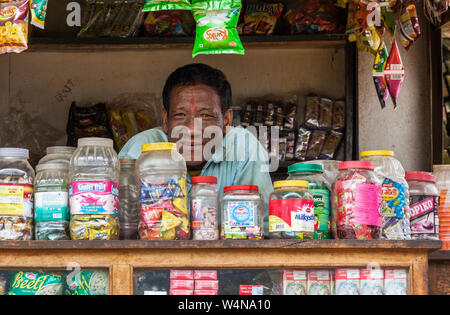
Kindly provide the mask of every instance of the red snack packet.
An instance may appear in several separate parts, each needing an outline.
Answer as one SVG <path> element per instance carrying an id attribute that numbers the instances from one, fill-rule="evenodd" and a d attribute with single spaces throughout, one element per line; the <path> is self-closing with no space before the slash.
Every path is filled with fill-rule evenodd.
<path id="1" fill-rule="evenodd" d="M 384 72 L 389 91 L 395 107 L 396 107 L 397 99 L 405 76 L 404 71 L 404 67 L 399 53 L 398 48 L 396 41 L 394 41 L 393 45 L 390 52 L 386 67 Z"/>

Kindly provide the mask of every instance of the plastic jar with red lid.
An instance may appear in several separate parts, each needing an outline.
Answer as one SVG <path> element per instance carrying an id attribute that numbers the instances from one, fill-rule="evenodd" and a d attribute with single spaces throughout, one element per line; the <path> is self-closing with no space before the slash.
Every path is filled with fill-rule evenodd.
<path id="1" fill-rule="evenodd" d="M 237 185 L 224 187 L 224 192 L 221 199 L 221 219 L 222 217 L 221 239 L 254 239 L 256 240 L 263 239 L 264 235 L 264 207 L 263 198 L 258 190 L 258 186 L 254 185 Z"/>
<path id="2" fill-rule="evenodd" d="M 381 183 L 375 174 L 373 164 L 368 161 L 346 161 L 339 164 L 339 174 L 332 188 L 332 227 L 333 237 L 337 239 L 356 239 L 360 240 L 375 239 L 379 239 L 381 235 Z"/>
<path id="3" fill-rule="evenodd" d="M 217 178 L 213 176 L 197 176 L 191 178 L 191 182 L 192 186 L 190 194 L 191 216 L 192 238 L 194 240 L 219 240 L 218 213 L 218 199 Z"/>

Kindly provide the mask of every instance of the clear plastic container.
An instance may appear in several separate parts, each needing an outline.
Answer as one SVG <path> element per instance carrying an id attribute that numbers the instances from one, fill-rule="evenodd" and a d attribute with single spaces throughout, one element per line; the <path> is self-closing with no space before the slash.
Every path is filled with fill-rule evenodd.
<path id="1" fill-rule="evenodd" d="M 381 183 L 374 172 L 373 163 L 366 161 L 348 161 L 341 162 L 339 167 L 340 173 L 333 185 L 332 194 L 332 231 L 334 239 L 356 239 L 360 240 L 377 239 L 381 238 L 381 227 L 382 223 L 381 212 Z"/>
<path id="2" fill-rule="evenodd" d="M 407 240 L 411 239 L 409 219 L 409 189 L 408 184 L 405 179 L 405 170 L 399 161 L 394 158 L 394 152 L 390 151 L 365 151 L 361 153 L 361 160 L 366 161 L 370 161 L 374 166 L 375 173 L 381 182 L 382 188 L 382 234 L 381 239 L 394 240 Z"/>
<path id="3" fill-rule="evenodd" d="M 186 163 L 181 154 L 178 153 L 175 143 L 151 143 L 142 146 L 142 153 L 136 163 L 136 172 L 140 187 L 141 219 L 139 226 L 139 234 L 141 239 L 148 240 L 188 240 L 190 236 L 190 227 L 186 178 L 187 170 Z"/>
<path id="4" fill-rule="evenodd" d="M 33 169 L 28 161 L 29 153 L 27 149 L 15 148 L 0 148 L 0 194 L 2 197 L 0 201 L 0 240 L 31 240 L 33 236 L 33 182 L 35 174 Z"/>
<path id="5" fill-rule="evenodd" d="M 339 165 L 341 161 L 335 160 L 311 160 L 309 161 L 299 162 L 293 165 L 302 164 L 317 164 L 322 166 L 323 171 L 323 175 L 327 181 L 330 185 L 330 189 L 331 189 L 331 185 L 335 182 L 336 179 L 339 174 Z"/>
<path id="6" fill-rule="evenodd" d="M 435 178 L 437 187 L 440 193 L 440 203 L 438 212 L 439 218 L 439 237 L 443 244 L 441 250 L 450 250 L 450 165 L 433 165 L 433 174 Z"/>
<path id="7" fill-rule="evenodd" d="M 191 178 L 191 183 L 192 185 L 190 195 L 191 214 L 192 236 L 193 240 L 219 240 L 218 211 L 218 199 L 217 178 L 212 176 L 198 176 Z"/>
<path id="8" fill-rule="evenodd" d="M 264 216 L 264 204 L 262 195 L 258 191 L 258 186 L 254 185 L 237 185 L 224 187 L 224 192 L 221 198 L 221 216 L 222 220 L 221 235 L 221 239 L 248 239 L 259 240 L 264 238 L 264 228 L 263 224 Z"/>
<path id="9" fill-rule="evenodd" d="M 274 191 L 270 194 L 269 209 L 269 238 L 274 239 L 314 239 L 314 221 L 315 216 L 314 209 L 314 200 L 313 195 L 308 191 L 309 183 L 303 180 L 287 180 L 283 181 L 278 181 L 274 182 Z"/>
<path id="10" fill-rule="evenodd" d="M 410 201 L 410 210 L 411 214 L 410 218 L 411 234 L 411 238 L 415 240 L 439 240 L 440 223 L 438 209 L 440 202 L 439 191 L 435 183 L 434 175 L 426 172 L 406 172 L 406 179 L 409 185 Z"/>
<path id="11" fill-rule="evenodd" d="M 105 138 L 93 138 L 82 138 L 78 140 L 78 148 L 74 153 L 70 161 L 69 176 L 69 196 L 71 217 L 70 226 L 71 238 L 75 240 L 117 240 L 119 236 L 120 225 L 119 220 L 119 195 L 118 186 L 120 170 L 119 161 L 117 154 L 113 148 L 113 140 Z"/>
<path id="12" fill-rule="evenodd" d="M 52 163 L 62 163 L 69 164 L 72 156 L 76 149 L 75 147 L 61 146 L 54 146 L 52 147 L 48 147 L 46 150 L 46 155 L 40 159 L 39 164 Z"/>
<path id="13" fill-rule="evenodd" d="M 60 163 L 46 163 L 40 164 L 36 167 L 36 176 L 34 184 L 35 192 L 35 238 L 38 240 L 69 240 L 69 224 L 70 220 L 68 184 L 68 175 L 69 165 Z"/>
<path id="14" fill-rule="evenodd" d="M 136 178 L 135 165 L 136 160 L 130 159 L 122 159 L 120 162 L 120 168 L 119 197 L 120 239 L 125 240 L 134 240 L 138 239 L 138 226 L 140 218 L 140 211 L 139 188 Z"/>
<path id="15" fill-rule="evenodd" d="M 330 230 L 331 221 L 330 220 L 331 210 L 330 197 L 331 185 L 323 174 L 323 165 L 314 163 L 310 164 L 297 163 L 289 166 L 288 169 L 288 180 L 305 180 L 309 182 L 309 190 L 313 196 L 314 200 L 314 239 L 331 239 Z"/>

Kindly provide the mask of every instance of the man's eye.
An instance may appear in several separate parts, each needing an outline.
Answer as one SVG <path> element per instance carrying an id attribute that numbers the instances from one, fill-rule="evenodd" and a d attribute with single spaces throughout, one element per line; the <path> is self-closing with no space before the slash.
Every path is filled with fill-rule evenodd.
<path id="1" fill-rule="evenodd" d="M 185 117 L 185 114 L 183 113 L 175 113 L 174 116 L 175 117 L 179 118 L 184 117 Z"/>
<path id="2" fill-rule="evenodd" d="M 204 118 L 214 118 L 214 116 L 209 114 L 201 114 L 201 117 Z"/>

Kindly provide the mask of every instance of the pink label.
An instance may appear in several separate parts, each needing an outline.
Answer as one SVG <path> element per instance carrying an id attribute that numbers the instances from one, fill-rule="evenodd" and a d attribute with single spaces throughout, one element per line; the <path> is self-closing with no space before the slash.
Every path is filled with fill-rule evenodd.
<path id="1" fill-rule="evenodd" d="M 197 280 L 217 280 L 217 271 L 215 270 L 195 270 L 194 273 L 194 279 Z"/>
<path id="2" fill-rule="evenodd" d="M 355 224 L 376 226 L 381 227 L 381 214 L 380 210 L 381 200 L 381 187 L 375 185 L 367 184 L 357 184 L 355 191 Z"/>
<path id="3" fill-rule="evenodd" d="M 93 214 L 102 214 L 119 215 L 118 210 L 119 209 L 118 184 L 111 181 L 75 181 L 70 183 L 69 188 L 70 211 L 72 215 Z"/>
<path id="4" fill-rule="evenodd" d="M 191 270 L 171 270 L 170 273 L 170 279 L 173 280 L 193 280 L 193 271 Z"/>
<path id="5" fill-rule="evenodd" d="M 195 283 L 195 289 L 200 290 L 218 290 L 219 286 L 219 284 L 218 280 L 196 280 Z"/>
<path id="6" fill-rule="evenodd" d="M 426 213 L 434 210 L 434 199 L 435 198 L 431 197 L 429 198 L 424 200 L 411 206 L 410 210 L 411 214 L 410 218 L 412 219 L 416 217 Z"/>
<path id="7" fill-rule="evenodd" d="M 173 290 L 194 290 L 194 280 L 170 280 L 170 289 Z"/>
<path id="8" fill-rule="evenodd" d="M 218 295 L 218 291 L 216 290 L 195 290 L 194 293 L 194 295 Z"/>

